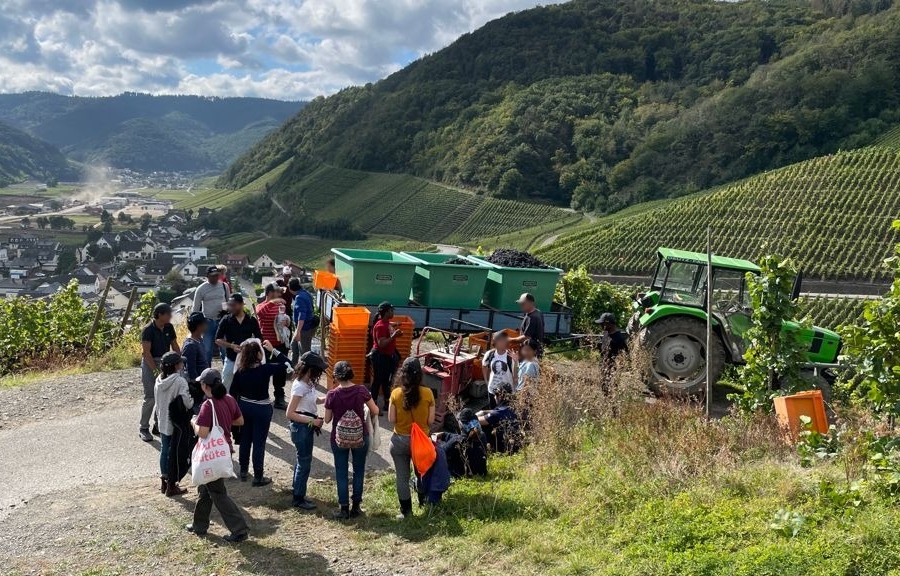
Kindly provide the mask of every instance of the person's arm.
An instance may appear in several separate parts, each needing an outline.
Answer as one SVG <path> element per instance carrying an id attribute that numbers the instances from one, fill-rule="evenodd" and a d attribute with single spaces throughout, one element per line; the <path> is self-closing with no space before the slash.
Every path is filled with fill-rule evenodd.
<path id="1" fill-rule="evenodd" d="M 200 439 L 205 439 L 209 436 L 211 429 L 210 427 L 200 426 L 195 423 L 193 425 L 196 434 Z"/>
<path id="2" fill-rule="evenodd" d="M 286 410 L 286 416 L 288 420 L 295 422 L 299 424 L 318 426 L 321 426 L 323 422 L 319 422 L 321 419 L 317 417 L 315 418 L 302 414 L 297 413 L 296 410 L 301 398 L 300 396 L 292 396 L 290 401 Z"/>
<path id="3" fill-rule="evenodd" d="M 172 340 L 171 347 L 172 351 L 177 352 L 175 353 L 181 354 L 181 349 L 176 337 Z"/>
<path id="4" fill-rule="evenodd" d="M 263 340 L 263 336 L 261 330 L 259 322 L 256 318 L 251 317 L 250 319 L 253 323 L 253 336 L 259 340 Z"/>
<path id="5" fill-rule="evenodd" d="M 145 340 L 141 342 L 142 350 L 142 356 L 144 361 L 151 370 L 155 372 L 158 368 L 153 357 L 151 353 L 151 342 Z"/>
<path id="6" fill-rule="evenodd" d="M 215 334 L 214 339 L 215 344 L 220 347 L 226 348 L 233 349 L 231 344 L 226 341 L 225 337 L 225 333 L 226 323 L 224 318 L 222 321 L 220 321 Z"/>
<path id="7" fill-rule="evenodd" d="M 179 392 L 183 403 L 186 409 L 192 408 L 194 403 L 193 398 L 190 393 L 189 387 L 187 381 L 183 379 Z"/>
<path id="8" fill-rule="evenodd" d="M 377 416 L 380 414 L 380 410 L 374 400 L 371 398 L 366 402 L 366 406 L 369 408 L 371 416 Z"/>
<path id="9" fill-rule="evenodd" d="M 202 297 L 201 293 L 203 290 L 204 284 L 197 287 L 194 293 L 192 308 L 192 312 L 203 312 L 202 307 Z"/>
<path id="10" fill-rule="evenodd" d="M 186 361 L 186 370 L 190 379 L 195 380 L 199 375 L 197 368 L 197 345 L 190 345 L 186 344 L 184 349 Z"/>
<path id="11" fill-rule="evenodd" d="M 485 382 L 489 382 L 490 378 L 490 367 L 489 365 L 490 361 L 487 353 L 482 359 L 482 368 L 483 378 Z"/>
<path id="12" fill-rule="evenodd" d="M 398 337 L 402 335 L 402 330 L 399 329 L 391 331 L 388 324 L 387 331 L 388 331 L 386 336 L 383 334 L 384 330 L 379 329 L 380 334 L 377 334 L 377 341 L 376 341 L 378 349 L 382 349 L 390 345 L 390 343 Z"/>
<path id="13" fill-rule="evenodd" d="M 435 422 L 436 418 L 436 406 L 434 402 L 432 402 L 429 407 L 429 412 L 427 422 L 429 427 Z"/>
<path id="14" fill-rule="evenodd" d="M 397 412 L 396 405 L 392 402 L 390 402 L 388 410 L 388 421 L 392 424 L 396 424 L 397 420 Z"/>
<path id="15" fill-rule="evenodd" d="M 330 408 L 326 408 L 325 410 L 324 421 L 325 423 L 329 423 L 332 421 L 333 417 L 333 412 Z"/>

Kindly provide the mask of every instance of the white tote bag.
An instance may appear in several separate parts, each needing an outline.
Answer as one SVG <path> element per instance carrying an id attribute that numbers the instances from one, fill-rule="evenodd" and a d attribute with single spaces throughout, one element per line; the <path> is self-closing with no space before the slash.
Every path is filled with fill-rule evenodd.
<path id="1" fill-rule="evenodd" d="M 370 439 L 369 448 L 369 452 L 377 451 L 380 447 L 380 429 L 377 416 L 372 415 L 367 405 L 364 409 L 365 425 Z"/>
<path id="2" fill-rule="evenodd" d="M 197 443 L 192 453 L 192 483 L 196 486 L 207 484 L 219 479 L 236 477 L 230 447 L 227 441 L 223 430 L 219 425 L 216 413 L 215 405 L 210 398 L 209 402 L 212 410 L 212 425 L 209 435 L 205 438 L 199 438 Z"/>

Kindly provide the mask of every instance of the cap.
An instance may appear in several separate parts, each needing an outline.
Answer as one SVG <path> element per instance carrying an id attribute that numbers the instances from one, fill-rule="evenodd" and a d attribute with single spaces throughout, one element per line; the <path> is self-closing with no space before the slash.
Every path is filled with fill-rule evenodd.
<path id="1" fill-rule="evenodd" d="M 385 311 L 394 309 L 394 307 L 391 303 L 387 301 L 383 301 L 383 302 L 379 304 L 377 309 L 379 313 L 385 312 Z"/>
<path id="2" fill-rule="evenodd" d="M 420 362 L 418 358 L 410 356 L 404 360 L 402 366 L 402 370 L 410 372 L 418 373 L 422 373 L 422 367 Z"/>
<path id="3" fill-rule="evenodd" d="M 520 304 L 527 302 L 533 303 L 536 301 L 535 300 L 534 296 L 530 293 L 524 293 L 518 298 L 517 303 Z"/>
<path id="4" fill-rule="evenodd" d="M 281 292 L 283 291 L 281 287 L 275 283 L 274 282 L 266 285 L 264 292 L 267 295 L 274 292 Z"/>
<path id="5" fill-rule="evenodd" d="M 336 380 L 345 381 L 351 380 L 354 376 L 353 369 L 349 361 L 340 361 L 335 364 L 334 368 L 333 375 Z"/>
<path id="6" fill-rule="evenodd" d="M 153 317 L 158 319 L 158 317 L 172 312 L 172 308 L 170 304 L 162 302 L 155 305 L 153 309 Z"/>
<path id="7" fill-rule="evenodd" d="M 327 365 L 323 359 L 316 353 L 311 351 L 307 351 L 300 356 L 300 362 L 305 365 L 323 370 L 327 369 Z"/>
<path id="8" fill-rule="evenodd" d="M 197 380 L 202 384 L 206 384 L 211 386 L 217 382 L 222 383 L 222 376 L 221 372 L 217 369 L 213 368 L 207 368 L 202 371 Z"/>
<path id="9" fill-rule="evenodd" d="M 616 323 L 616 319 L 613 313 L 607 312 L 602 314 L 599 318 L 595 320 L 595 324 L 600 325 L 608 323 Z"/>
<path id="10" fill-rule="evenodd" d="M 184 363 L 187 359 L 180 355 L 182 354 L 171 351 L 164 354 L 161 358 L 161 365 L 164 367 L 172 367 L 176 366 L 180 363 Z"/>
<path id="11" fill-rule="evenodd" d="M 206 270 L 207 276 L 215 275 L 219 275 L 220 271 L 218 267 L 216 266 L 208 266 L 207 271 Z"/>
<path id="12" fill-rule="evenodd" d="M 229 302 L 234 303 L 243 304 L 244 302 L 244 298 L 242 294 L 238 293 L 235 293 L 230 296 L 229 301 Z"/>
<path id="13" fill-rule="evenodd" d="M 195 329 L 203 324 L 207 323 L 207 317 L 201 312 L 197 311 L 191 313 L 188 317 L 187 322 L 189 330 L 193 331 Z"/>
<path id="14" fill-rule="evenodd" d="M 293 272 L 293 270 L 291 266 L 287 266 L 287 265 L 282 268 L 282 274 L 292 274 Z"/>

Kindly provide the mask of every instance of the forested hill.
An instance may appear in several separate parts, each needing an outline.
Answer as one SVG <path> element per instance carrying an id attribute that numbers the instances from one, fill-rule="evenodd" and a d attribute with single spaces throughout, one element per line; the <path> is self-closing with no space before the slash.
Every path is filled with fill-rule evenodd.
<path id="1" fill-rule="evenodd" d="M 227 170 L 219 184 L 238 188 L 295 155 L 302 157 L 294 166 L 310 166 L 309 160 L 374 171 L 405 172 L 451 184 L 484 190 L 501 197 L 539 199 L 607 213 L 641 201 L 691 192 L 825 153 L 867 144 L 900 120 L 900 10 L 888 0 L 848 0 L 843 2 L 666 0 L 576 0 L 569 3 L 533 9 L 503 17 L 377 83 L 315 100 L 279 130 L 271 134 Z M 288 172 L 278 186 L 287 190 L 306 174 Z"/>
<path id="2" fill-rule="evenodd" d="M 30 178 L 43 181 L 54 180 L 69 180 L 78 178 L 78 172 L 56 148 L 25 133 L 0 122 L 0 187 L 4 186 Z"/>
<path id="3" fill-rule="evenodd" d="M 194 96 L 156 96 L 128 93 L 112 97 L 89 98 L 32 92 L 0 95 L 0 119 L 58 147 L 72 159 L 83 162 L 102 162 L 115 167 L 140 170 L 183 171 L 219 171 L 302 108 L 302 103 L 252 98 L 213 98 Z"/>

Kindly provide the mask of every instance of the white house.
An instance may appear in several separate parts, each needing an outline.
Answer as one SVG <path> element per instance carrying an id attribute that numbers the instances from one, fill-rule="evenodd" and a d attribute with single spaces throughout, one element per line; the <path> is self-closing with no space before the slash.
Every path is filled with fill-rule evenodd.
<path id="1" fill-rule="evenodd" d="M 199 267 L 193 262 L 188 261 L 176 267 L 176 270 L 179 274 L 184 280 L 192 280 L 198 277 Z"/>
<path id="2" fill-rule="evenodd" d="M 209 251 L 207 247 L 198 245 L 183 245 L 179 246 L 177 241 L 172 243 L 172 246 L 168 252 L 172 253 L 175 260 L 181 260 L 194 261 L 207 259 Z"/>
<path id="3" fill-rule="evenodd" d="M 266 254 L 263 254 L 252 262 L 252 264 L 257 270 L 262 269 L 274 269 L 279 266 L 277 262 Z"/>

